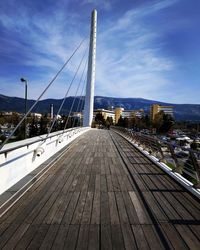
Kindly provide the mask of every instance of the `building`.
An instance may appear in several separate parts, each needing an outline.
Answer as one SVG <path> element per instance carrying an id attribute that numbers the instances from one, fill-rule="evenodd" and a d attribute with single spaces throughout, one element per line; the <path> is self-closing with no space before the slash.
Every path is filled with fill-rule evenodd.
<path id="1" fill-rule="evenodd" d="M 119 107 L 115 108 L 115 112 L 114 110 L 115 116 L 115 122 L 117 125 L 118 121 L 122 115 L 122 114 L 124 110 L 124 108 Z"/>
<path id="2" fill-rule="evenodd" d="M 113 110 L 100 109 L 96 109 L 95 111 L 94 109 L 93 118 L 94 120 L 95 118 L 95 117 L 98 113 L 102 114 L 103 117 L 106 121 L 108 117 L 109 117 L 113 119 L 113 123 L 115 123 L 115 118 L 116 120 L 115 113 Z"/>
<path id="3" fill-rule="evenodd" d="M 118 107 L 119 108 L 115 108 L 115 118 L 116 124 L 117 124 L 120 117 L 125 118 L 129 118 L 127 119 L 138 117 L 138 118 L 142 118 L 144 115 L 144 111 L 143 109 L 135 110 L 124 110 L 124 108 Z"/>
<path id="4" fill-rule="evenodd" d="M 42 118 L 42 114 L 38 113 L 30 113 L 30 116 L 36 118 L 40 120 Z"/>
<path id="5" fill-rule="evenodd" d="M 155 117 L 155 115 L 159 113 L 161 111 L 162 111 L 166 114 L 171 115 L 173 118 L 173 106 L 164 106 L 157 104 L 153 104 L 151 107 L 150 115 L 151 117 L 151 121 L 154 121 Z"/>
<path id="6" fill-rule="evenodd" d="M 102 115 L 105 120 L 109 117 L 111 117 L 113 119 L 113 123 L 116 124 L 117 124 L 121 116 L 123 118 L 128 118 L 128 119 L 136 117 L 141 118 L 144 116 L 144 111 L 143 109 L 137 110 L 124 110 L 124 108 L 118 107 L 113 110 L 99 109 L 95 110 L 94 113 L 93 119 L 95 119 L 95 117 L 98 113 L 102 114 Z"/>

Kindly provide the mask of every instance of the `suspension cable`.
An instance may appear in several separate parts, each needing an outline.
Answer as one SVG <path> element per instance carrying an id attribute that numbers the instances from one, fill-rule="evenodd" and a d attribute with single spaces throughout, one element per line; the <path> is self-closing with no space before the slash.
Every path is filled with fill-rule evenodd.
<path id="1" fill-rule="evenodd" d="M 77 106 L 76 113 L 79 112 L 79 108 L 80 108 L 81 101 L 83 94 L 84 89 L 85 89 L 87 77 L 87 75 L 86 73 L 85 78 L 83 82 L 83 86 L 81 90 L 79 101 Z M 74 127 L 75 123 L 75 118 L 73 121 L 72 127 Z M 81 113 L 81 110 L 80 111 Z"/>
<path id="2" fill-rule="evenodd" d="M 87 49 L 89 48 L 86 48 L 85 53 L 84 51 L 83 57 L 82 57 L 80 62 L 74 75 L 71 81 L 66 93 L 60 106 L 58 110 L 57 114 L 54 118 L 51 126 L 45 139 L 45 140 L 49 137 L 49 133 L 50 134 L 53 127 L 57 120 L 57 116 L 59 115 L 62 108 L 65 102 L 69 92 L 76 77 L 81 66 L 86 55 Z"/>
<path id="3" fill-rule="evenodd" d="M 78 91 L 80 87 L 80 85 L 82 81 L 83 76 L 86 68 L 87 62 L 87 60 L 86 60 L 82 74 L 80 78 L 79 83 L 76 90 L 74 99 L 73 100 L 70 110 L 70 112 L 69 113 L 66 121 L 65 124 L 63 131 L 63 134 L 65 130 L 69 120 L 70 114 L 71 116 L 72 111 L 75 101 Z"/>
<path id="4" fill-rule="evenodd" d="M 84 90 L 83 101 L 81 105 L 81 109 L 79 109 L 83 111 L 83 119 L 84 117 L 84 106 L 85 102 L 86 88 L 87 82 L 85 82 L 85 87 L 84 85 L 85 89 Z M 83 125 L 83 124 L 82 123 L 82 125 Z"/>
<path id="5" fill-rule="evenodd" d="M 24 121 L 27 117 L 28 115 L 33 109 L 37 104 L 42 97 L 53 83 L 57 78 L 59 75 L 67 65 L 72 58 L 79 49 L 85 40 L 84 38 L 81 42 L 76 48 L 71 55 L 67 60 L 56 74 L 52 79 L 47 86 L 43 91 L 35 102 L 24 116 L 22 119 L 7 138 L 6 139 L 0 147 L 0 151 L 4 146 L 10 139 L 14 134 L 16 131 Z"/>

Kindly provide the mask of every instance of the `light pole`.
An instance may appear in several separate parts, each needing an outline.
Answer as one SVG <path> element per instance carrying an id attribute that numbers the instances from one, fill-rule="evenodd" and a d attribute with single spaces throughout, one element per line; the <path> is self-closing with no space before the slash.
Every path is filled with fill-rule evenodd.
<path id="1" fill-rule="evenodd" d="M 23 78 L 19 79 L 21 80 L 21 82 L 25 83 L 25 116 L 27 112 L 27 80 Z M 26 119 L 25 117 L 24 124 L 24 139 L 26 139 Z"/>

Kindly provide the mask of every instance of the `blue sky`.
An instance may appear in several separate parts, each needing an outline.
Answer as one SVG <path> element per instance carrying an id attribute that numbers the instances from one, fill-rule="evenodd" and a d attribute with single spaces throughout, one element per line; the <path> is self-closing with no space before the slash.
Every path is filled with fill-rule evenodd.
<path id="1" fill-rule="evenodd" d="M 138 97 L 174 103 L 200 103 L 200 34 L 199 30 L 200 24 L 200 0 L 90 0 L 7 0 L 0 0 L 0 93 L 6 95 L 24 97 L 24 86 L 19 80 L 22 76 L 28 79 L 28 97 L 36 99 L 51 79 L 83 38 L 89 38 L 90 18 L 92 9 L 96 8 L 98 12 L 97 61 L 95 95 L 119 97 Z M 85 50 L 84 45 L 73 59 L 69 66 L 44 96 L 44 98 L 62 98 L 81 58 Z M 75 87 L 70 91 L 70 95 L 74 95 Z M 77 79 L 74 84 L 79 84 Z"/>

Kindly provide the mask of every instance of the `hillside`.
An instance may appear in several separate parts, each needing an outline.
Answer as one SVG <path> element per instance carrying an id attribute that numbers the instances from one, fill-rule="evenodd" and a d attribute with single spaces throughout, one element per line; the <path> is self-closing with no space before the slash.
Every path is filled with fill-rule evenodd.
<path id="1" fill-rule="evenodd" d="M 152 104 L 157 103 L 163 105 L 170 105 L 174 106 L 174 115 L 176 120 L 200 121 L 200 104 L 176 104 L 160 102 L 152 100 L 149 100 L 141 98 L 117 98 L 109 97 L 95 96 L 94 105 L 95 109 L 99 108 L 103 108 L 105 109 L 112 106 L 115 107 L 119 106 L 123 107 L 128 110 L 135 109 L 144 109 L 146 113 L 149 113 L 150 107 Z M 21 113 L 25 112 L 24 111 L 24 99 L 16 97 L 9 97 L 4 95 L 0 95 L 0 111 L 13 111 Z M 40 101 L 33 110 L 32 112 L 45 113 L 49 113 L 50 108 L 50 104 L 54 104 L 54 112 L 56 113 L 63 99 L 46 99 Z M 64 105 L 61 114 L 67 114 L 69 111 L 73 101 L 73 97 L 68 97 Z M 74 106 L 73 111 L 77 111 L 77 106 L 79 101 L 79 97 L 77 97 Z M 30 108 L 33 104 L 35 100 L 28 100 L 28 107 Z"/>

